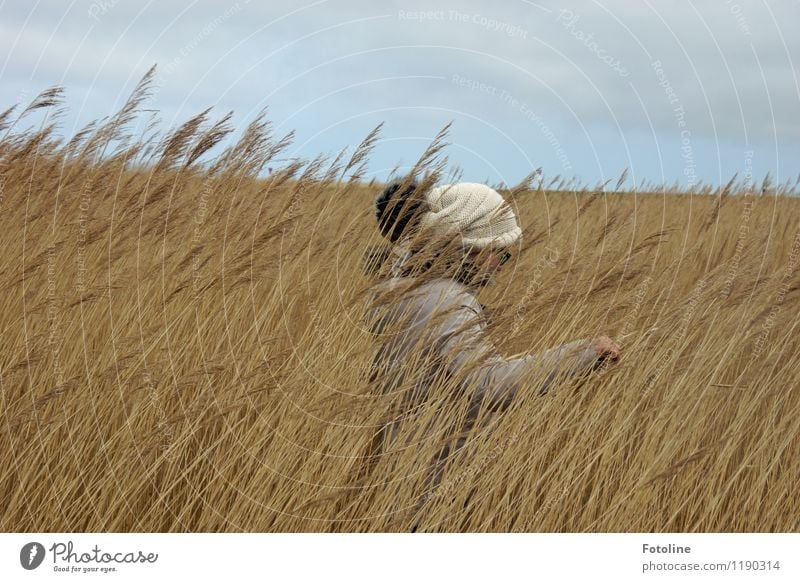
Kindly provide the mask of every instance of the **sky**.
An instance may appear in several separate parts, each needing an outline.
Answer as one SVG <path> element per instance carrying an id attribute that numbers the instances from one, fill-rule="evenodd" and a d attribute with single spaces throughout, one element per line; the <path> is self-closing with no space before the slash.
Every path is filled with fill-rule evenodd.
<path id="1" fill-rule="evenodd" d="M 121 106 L 137 82 L 154 63 L 157 67 L 156 86 L 146 107 L 158 110 L 164 128 L 173 127 L 210 106 L 219 118 L 232 109 L 237 127 L 243 127 L 265 107 L 277 133 L 297 132 L 286 157 L 310 158 L 355 146 L 379 123 L 385 123 L 368 167 L 368 176 L 383 179 L 393 170 L 410 168 L 440 128 L 453 121 L 447 152 L 452 167 L 460 169 L 463 180 L 514 184 L 540 166 L 547 181 L 560 174 L 589 185 L 614 180 L 628 167 L 628 184 L 644 182 L 690 186 L 725 183 L 733 176 L 758 183 L 768 171 L 777 182 L 794 181 L 800 172 L 800 38 L 791 27 L 800 17 L 800 1 L 686 0 L 540 1 L 360 1 L 350 0 L 149 2 L 125 0 L 0 0 L 0 108 L 27 103 L 48 86 L 64 85 L 69 109 L 61 130 L 69 136 L 90 121 L 109 115 Z"/>

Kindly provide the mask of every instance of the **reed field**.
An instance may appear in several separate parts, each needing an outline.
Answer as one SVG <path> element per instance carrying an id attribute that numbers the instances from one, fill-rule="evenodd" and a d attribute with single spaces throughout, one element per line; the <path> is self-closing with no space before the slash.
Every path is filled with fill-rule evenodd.
<path id="1" fill-rule="evenodd" d="M 621 360 L 584 378 L 563 380 L 544 395 L 523 391 L 489 429 L 476 431 L 448 465 L 441 483 L 418 512 L 415 507 L 437 439 L 379 457 L 366 475 L 358 476 L 387 404 L 367 382 L 375 345 L 362 317 L 374 276 L 365 269 L 365 252 L 381 245 L 373 203 L 383 184 L 369 182 L 368 157 L 381 140 L 379 127 L 349 154 L 278 164 L 291 150 L 291 136 L 273 133 L 267 112 L 231 140 L 236 118 L 208 111 L 167 132 L 150 120 L 146 101 L 153 75 L 148 75 L 119 112 L 66 139 L 58 137 L 64 98 L 58 88 L 42 94 L 27 108 L 0 113 L 0 412 L 0 525 L 3 531 L 89 532 L 347 531 L 472 531 L 599 532 L 795 532 L 800 530 L 800 209 L 795 184 L 733 179 L 728 185 L 683 192 L 674 187 L 633 188 L 624 176 L 600 188 L 548 181 L 543 188 L 511 187 L 498 190 L 515 206 L 524 234 L 510 264 L 480 296 L 490 315 L 489 333 L 503 355 L 534 352 L 582 337 L 610 335 L 622 348 Z M 421 156 L 415 171 L 448 180 L 444 130 Z M 441 423 L 456 422 L 462 411 L 429 404 Z"/>

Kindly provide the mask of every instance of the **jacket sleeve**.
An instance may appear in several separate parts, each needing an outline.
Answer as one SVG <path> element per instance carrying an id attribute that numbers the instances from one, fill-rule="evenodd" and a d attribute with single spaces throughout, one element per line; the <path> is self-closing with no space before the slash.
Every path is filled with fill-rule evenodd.
<path id="1" fill-rule="evenodd" d="M 546 392 L 552 380 L 560 374 L 570 375 L 589 370 L 599 359 L 589 339 L 581 339 L 534 354 L 511 358 L 502 358 L 486 333 L 486 324 L 481 314 L 481 306 L 472 295 L 462 294 L 457 304 L 450 306 L 437 329 L 440 335 L 439 350 L 450 372 L 465 375 L 465 383 L 476 388 L 471 401 L 471 409 L 478 407 L 485 401 L 492 410 L 506 408 L 530 373 L 531 379 L 545 377 L 538 387 L 537 393 Z"/>

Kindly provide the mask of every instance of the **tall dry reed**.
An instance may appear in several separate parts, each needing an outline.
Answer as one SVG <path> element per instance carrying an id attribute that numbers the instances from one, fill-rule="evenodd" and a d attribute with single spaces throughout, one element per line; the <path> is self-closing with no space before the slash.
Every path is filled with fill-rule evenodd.
<path id="1" fill-rule="evenodd" d="M 656 188 L 643 191 L 598 188 L 530 190 L 525 183 L 504 192 L 517 208 L 525 234 L 512 266 L 481 295 L 491 317 L 490 334 L 503 354 L 516 354 L 602 333 L 616 338 L 624 350 L 621 362 L 582 380 L 563 382 L 542 397 L 529 390 L 491 428 L 471 435 L 418 515 L 414 511 L 436 440 L 378 457 L 366 477 L 357 478 L 387 404 L 370 390 L 367 378 L 375 343 L 361 320 L 373 279 L 364 272 L 363 255 L 380 244 L 371 204 L 380 185 L 364 183 L 369 155 L 379 139 L 378 127 L 352 154 L 292 162 L 266 177 L 264 170 L 287 152 L 293 137 L 276 135 L 262 114 L 232 143 L 233 118 L 204 112 L 164 135 L 141 112 L 154 76 L 151 70 L 118 115 L 89 126 L 65 142 L 57 133 L 63 106 L 61 89 L 46 91 L 25 110 L 0 112 L 0 329 L 0 496 L 4 531 L 406 531 L 414 522 L 427 531 L 797 531 L 800 526 L 800 333 L 800 210 L 793 186 L 736 182 L 688 193 Z M 444 129 L 413 170 L 421 180 L 441 180 L 447 167 Z M 443 411 L 432 403 L 420 415 L 436 416 L 443 427 L 464 413 L 457 407 Z"/>

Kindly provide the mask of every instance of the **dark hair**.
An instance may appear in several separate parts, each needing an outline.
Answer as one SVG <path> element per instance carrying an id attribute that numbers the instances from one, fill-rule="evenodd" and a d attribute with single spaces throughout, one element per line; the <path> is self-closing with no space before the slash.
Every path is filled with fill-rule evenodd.
<path id="1" fill-rule="evenodd" d="M 418 186 L 414 181 L 397 181 L 387 186 L 382 193 L 378 195 L 375 202 L 378 225 L 382 236 L 387 237 L 393 244 L 401 237 L 408 227 L 413 225 L 424 211 L 423 204 L 424 198 L 417 194 Z"/>
<path id="2" fill-rule="evenodd" d="M 423 196 L 419 193 L 420 187 L 415 181 L 406 179 L 389 184 L 376 198 L 375 203 L 378 226 L 382 236 L 395 243 L 415 226 L 420 217 L 428 208 Z M 414 241 L 410 250 L 415 254 L 427 246 L 423 261 L 415 261 L 403 270 L 402 276 L 412 276 L 432 271 L 433 264 L 438 264 L 437 272 L 450 277 L 466 285 L 478 283 L 475 279 L 477 272 L 475 266 L 460 253 L 448 245 L 442 245 L 442 241 L 426 241 L 420 245 L 421 241 Z M 375 247 L 367 250 L 364 257 L 364 269 L 367 274 L 376 275 L 390 254 L 388 248 Z M 432 248 L 427 244 L 433 242 Z"/>

